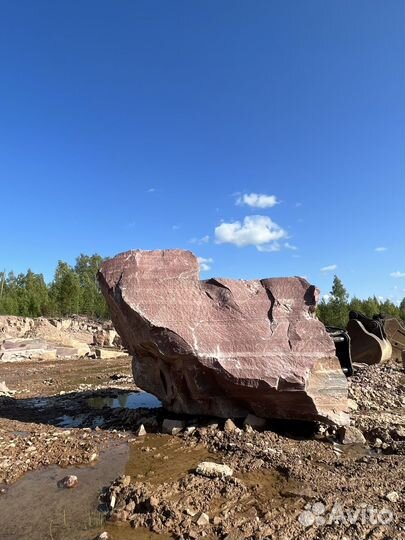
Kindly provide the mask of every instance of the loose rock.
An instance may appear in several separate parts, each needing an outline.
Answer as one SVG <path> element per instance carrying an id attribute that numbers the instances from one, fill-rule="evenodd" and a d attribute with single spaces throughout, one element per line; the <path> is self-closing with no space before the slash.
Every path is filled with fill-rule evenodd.
<path id="1" fill-rule="evenodd" d="M 209 517 L 207 513 L 201 512 L 195 520 L 196 525 L 200 526 L 204 526 L 209 524 Z"/>
<path id="2" fill-rule="evenodd" d="M 386 499 L 391 502 L 394 503 L 398 502 L 398 501 L 400 497 L 399 493 L 395 491 L 392 491 L 386 495 Z"/>
<path id="3" fill-rule="evenodd" d="M 337 432 L 339 440 L 342 444 L 365 444 L 366 440 L 363 434 L 360 430 L 353 426 L 342 426 Z"/>
<path id="4" fill-rule="evenodd" d="M 200 475 L 212 478 L 221 478 L 231 476 L 233 475 L 233 470 L 229 466 L 212 462 L 201 462 L 196 468 L 196 473 Z"/>
<path id="5" fill-rule="evenodd" d="M 231 432 L 235 431 L 236 427 L 235 423 L 230 419 L 227 419 L 224 425 L 224 431 L 227 432 Z"/>
<path id="6" fill-rule="evenodd" d="M 136 431 L 135 434 L 137 437 L 141 437 L 146 435 L 147 433 L 145 428 L 143 424 L 141 424 Z"/>
<path id="7" fill-rule="evenodd" d="M 58 487 L 70 489 L 76 487 L 78 484 L 78 480 L 77 476 L 73 475 L 68 475 L 58 481 Z"/>

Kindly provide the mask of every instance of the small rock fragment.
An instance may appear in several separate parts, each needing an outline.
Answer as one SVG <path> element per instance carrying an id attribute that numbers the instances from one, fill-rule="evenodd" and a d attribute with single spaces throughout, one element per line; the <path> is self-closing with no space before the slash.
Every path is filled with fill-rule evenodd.
<path id="1" fill-rule="evenodd" d="M 1 382 L 0 383 L 0 395 L 6 395 L 6 396 L 14 394 L 16 392 L 11 391 L 7 386 L 5 382 L 5 381 Z"/>
<path id="2" fill-rule="evenodd" d="M 202 512 L 198 514 L 194 520 L 195 524 L 199 526 L 204 526 L 209 524 L 209 518 L 208 514 Z"/>
<path id="3" fill-rule="evenodd" d="M 225 423 L 224 426 L 224 431 L 229 433 L 235 431 L 236 426 L 235 423 L 232 421 L 233 420 L 228 418 Z"/>
<path id="4" fill-rule="evenodd" d="M 159 505 L 159 499 L 157 497 L 153 496 L 151 496 L 148 501 L 151 508 L 154 509 L 158 507 Z"/>
<path id="5" fill-rule="evenodd" d="M 398 492 L 394 491 L 392 491 L 386 495 L 386 499 L 391 502 L 394 503 L 398 502 L 399 498 L 400 497 Z"/>
<path id="6" fill-rule="evenodd" d="M 129 514 L 126 510 L 118 510 L 111 514 L 110 520 L 114 522 L 124 522 L 128 520 Z"/>
<path id="7" fill-rule="evenodd" d="M 73 475 L 68 475 L 58 481 L 57 485 L 61 488 L 65 488 L 70 489 L 76 487 L 78 484 L 78 480 L 77 476 Z"/>
<path id="8" fill-rule="evenodd" d="M 108 532 L 104 531 L 105 532 L 100 533 L 97 538 L 97 540 L 110 540 L 110 536 L 109 536 Z"/>
<path id="9" fill-rule="evenodd" d="M 233 475 L 233 470 L 229 466 L 212 462 L 205 461 L 207 462 L 201 462 L 196 468 L 196 473 L 203 476 L 211 478 L 221 478 L 228 477 Z"/>
<path id="10" fill-rule="evenodd" d="M 145 428 L 143 424 L 141 424 L 136 431 L 135 434 L 137 437 L 141 437 L 146 435 L 147 433 Z"/>
<path id="11" fill-rule="evenodd" d="M 365 444 L 366 440 L 362 432 L 357 428 L 353 426 L 343 426 L 338 429 L 337 433 L 339 440 L 342 444 Z"/>
<path id="12" fill-rule="evenodd" d="M 123 487 L 127 487 L 130 484 L 131 480 L 131 476 L 129 475 L 124 475 L 120 477 L 120 482 Z"/>

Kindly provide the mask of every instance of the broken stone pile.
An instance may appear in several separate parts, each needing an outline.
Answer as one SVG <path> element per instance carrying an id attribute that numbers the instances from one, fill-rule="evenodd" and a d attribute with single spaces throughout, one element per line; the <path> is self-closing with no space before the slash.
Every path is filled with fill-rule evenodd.
<path id="1" fill-rule="evenodd" d="M 59 358 L 69 358 L 91 356 L 102 358 L 114 357 L 124 354 L 121 350 L 121 341 L 110 321 L 102 323 L 92 321 L 84 317 L 76 317 L 61 319 L 32 318 L 9 316 L 0 316 L 0 362 L 7 362 L 38 358 L 51 360 Z"/>
<path id="2" fill-rule="evenodd" d="M 320 420 L 342 424 L 347 423 L 347 382 L 335 353 L 334 343 L 321 322 L 314 315 L 320 292 L 303 278 L 273 278 L 247 281 L 218 278 L 200 281 L 198 261 L 191 252 L 179 250 L 129 251 L 105 262 L 98 275 L 102 291 L 109 305 L 113 322 L 133 360 L 133 371 L 136 384 L 143 389 L 156 395 L 168 410 L 178 413 L 211 415 L 223 417 L 244 417 L 250 413 L 266 418 L 306 420 Z"/>
<path id="3" fill-rule="evenodd" d="M 133 527 L 145 527 L 156 533 L 170 533 L 176 537 L 199 538 L 203 536 L 216 534 L 220 537 L 225 537 L 226 527 L 223 523 L 224 519 L 218 516 L 212 518 L 209 513 L 213 501 L 224 500 L 231 501 L 231 506 L 235 508 L 238 501 L 247 494 L 248 490 L 245 484 L 240 480 L 232 476 L 232 470 L 225 465 L 206 462 L 200 464 L 195 471 L 190 473 L 180 480 L 156 486 L 145 482 L 133 481 L 130 476 L 125 475 L 118 478 L 113 482 L 104 495 L 104 499 L 109 509 L 109 520 L 113 522 L 130 522 Z"/>

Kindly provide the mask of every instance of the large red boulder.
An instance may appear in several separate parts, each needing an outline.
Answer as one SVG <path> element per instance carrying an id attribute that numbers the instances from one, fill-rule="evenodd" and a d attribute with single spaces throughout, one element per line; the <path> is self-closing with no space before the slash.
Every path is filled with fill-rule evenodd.
<path id="1" fill-rule="evenodd" d="M 274 278 L 247 281 L 216 278 L 200 282 L 198 261 L 191 252 L 179 250 L 145 251 L 136 250 L 120 254 L 104 263 L 98 276 L 101 289 L 109 305 L 113 322 L 133 360 L 133 374 L 138 386 L 156 395 L 167 409 L 177 413 L 202 414 L 224 417 L 242 417 L 249 413 L 264 417 L 285 419 L 322 420 L 342 424 L 347 422 L 347 383 L 335 353 L 334 343 L 314 313 L 320 291 L 302 278 Z"/>

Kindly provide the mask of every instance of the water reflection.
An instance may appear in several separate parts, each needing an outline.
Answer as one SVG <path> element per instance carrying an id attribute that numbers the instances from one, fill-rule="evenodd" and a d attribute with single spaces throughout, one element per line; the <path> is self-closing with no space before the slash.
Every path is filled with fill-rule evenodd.
<path id="1" fill-rule="evenodd" d="M 116 397 L 104 396 L 98 396 L 89 398 L 85 401 L 89 407 L 93 409 L 101 409 L 105 407 L 112 408 L 126 408 L 130 409 L 145 408 L 158 408 L 162 406 L 161 402 L 153 395 L 145 392 L 139 391 L 141 392 L 120 392 Z"/>

